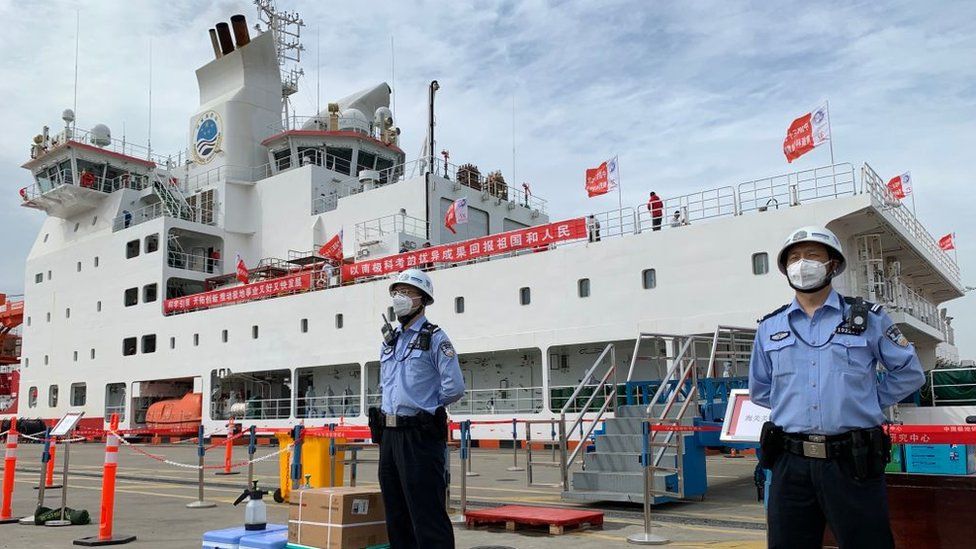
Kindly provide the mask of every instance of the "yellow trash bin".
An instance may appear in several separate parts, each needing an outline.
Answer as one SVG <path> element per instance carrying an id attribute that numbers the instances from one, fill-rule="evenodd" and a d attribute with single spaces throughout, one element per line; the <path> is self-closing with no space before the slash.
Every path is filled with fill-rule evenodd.
<path id="1" fill-rule="evenodd" d="M 291 477 L 292 449 L 279 453 L 279 488 L 274 491 L 273 498 L 280 503 L 289 500 L 291 491 L 305 485 L 305 475 L 309 475 L 309 484 L 312 488 L 342 486 L 344 482 L 344 452 L 340 449 L 347 439 L 323 436 L 314 430 L 305 431 L 302 447 L 302 470 L 303 478 L 298 480 L 298 486 L 293 485 Z M 292 443 L 291 431 L 275 433 L 280 448 L 284 448 Z M 330 447 L 334 439 L 336 445 L 335 460 L 335 470 L 332 466 L 333 461 L 330 455 Z"/>

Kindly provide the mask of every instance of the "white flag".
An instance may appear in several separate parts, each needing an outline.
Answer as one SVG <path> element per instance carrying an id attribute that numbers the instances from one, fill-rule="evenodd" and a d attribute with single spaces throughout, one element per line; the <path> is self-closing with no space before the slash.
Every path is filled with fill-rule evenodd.
<path id="1" fill-rule="evenodd" d="M 466 198 L 460 198 L 455 201 L 455 214 L 456 222 L 459 224 L 468 223 L 468 207 Z"/>
<path id="2" fill-rule="evenodd" d="M 826 102 L 811 113 L 812 138 L 814 147 L 819 146 L 830 139 L 830 135 L 829 114 Z"/>
<path id="3" fill-rule="evenodd" d="M 607 166 L 608 184 L 608 188 L 611 189 L 616 188 L 619 184 L 619 179 L 618 160 L 617 156 L 615 156 L 607 162 Z"/>
<path id="4" fill-rule="evenodd" d="M 902 190 L 906 196 L 912 194 L 912 185 L 911 176 L 910 172 L 906 172 L 900 175 L 901 180 Z"/>

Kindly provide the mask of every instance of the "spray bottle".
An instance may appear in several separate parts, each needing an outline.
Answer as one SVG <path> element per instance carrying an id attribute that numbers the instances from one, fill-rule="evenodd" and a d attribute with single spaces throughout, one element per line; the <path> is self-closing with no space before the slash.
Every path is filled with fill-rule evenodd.
<path id="1" fill-rule="evenodd" d="M 269 492 L 257 489 L 258 481 L 254 480 L 252 489 L 245 489 L 243 493 L 237 498 L 233 505 L 236 506 L 246 499 L 248 500 L 245 510 L 245 516 L 244 527 L 246 531 L 262 530 L 266 530 L 267 518 L 267 514 L 266 505 L 263 501 L 263 496 Z"/>

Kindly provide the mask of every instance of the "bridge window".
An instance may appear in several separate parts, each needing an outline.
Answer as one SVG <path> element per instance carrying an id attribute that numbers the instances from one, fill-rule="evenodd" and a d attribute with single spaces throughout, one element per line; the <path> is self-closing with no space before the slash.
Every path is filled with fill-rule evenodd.
<path id="1" fill-rule="evenodd" d="M 754 275 L 761 275 L 769 273 L 769 264 L 768 253 L 764 252 L 752 254 L 752 270 Z"/>
<path id="2" fill-rule="evenodd" d="M 652 289 L 656 287 L 656 269 L 646 269 L 642 271 L 642 285 L 644 289 Z"/>
<path id="3" fill-rule="evenodd" d="M 58 385 L 50 385 L 49 390 L 49 407 L 56 407 L 58 403 Z"/>
<path id="4" fill-rule="evenodd" d="M 326 147 L 326 168 L 346 175 L 350 175 L 352 160 L 352 148 Z"/>
<path id="5" fill-rule="evenodd" d="M 136 354 L 137 350 L 137 337 L 129 337 L 123 339 L 123 356 L 131 356 Z"/>
<path id="6" fill-rule="evenodd" d="M 140 240 L 131 240 L 126 245 L 126 258 L 133 258 L 138 256 L 140 252 Z"/>
<path id="7" fill-rule="evenodd" d="M 590 279 L 586 278 L 578 279 L 578 296 L 581 298 L 585 298 L 590 296 Z"/>
<path id="8" fill-rule="evenodd" d="M 86 402 L 87 390 L 86 383 L 73 383 L 70 388 L 70 406 L 84 406 Z"/>
<path id="9" fill-rule="evenodd" d="M 531 289 L 528 287 L 524 287 L 519 289 L 519 296 L 520 304 L 524 306 L 530 304 L 531 300 Z"/>
<path id="10" fill-rule="evenodd" d="M 288 170 L 291 166 L 291 154 L 290 147 L 282 149 L 273 152 L 275 167 L 276 171 Z"/>
<path id="11" fill-rule="evenodd" d="M 357 173 L 363 170 L 372 170 L 374 167 L 376 156 L 375 154 L 359 149 L 357 157 Z"/>
<path id="12" fill-rule="evenodd" d="M 159 237 L 158 233 L 150 235 L 145 238 L 145 253 L 151 253 L 157 251 L 159 247 Z"/>

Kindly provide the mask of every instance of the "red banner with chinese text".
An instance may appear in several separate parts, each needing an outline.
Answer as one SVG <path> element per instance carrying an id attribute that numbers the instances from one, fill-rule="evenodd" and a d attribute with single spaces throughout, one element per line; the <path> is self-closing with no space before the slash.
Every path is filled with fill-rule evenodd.
<path id="1" fill-rule="evenodd" d="M 789 163 L 806 153 L 814 149 L 813 134 L 811 122 L 812 113 L 807 113 L 793 121 L 788 129 L 786 137 L 783 144 L 783 150 L 788 162 Z"/>
<path id="2" fill-rule="evenodd" d="M 408 268 L 424 266 L 428 264 L 461 262 L 484 257 L 543 246 L 558 242 L 586 238 L 587 230 L 585 217 L 505 232 L 483 237 L 406 252 L 372 260 L 363 261 L 342 265 L 342 280 L 346 281 L 367 276 L 379 276 L 401 271 Z"/>
<path id="3" fill-rule="evenodd" d="M 177 298 L 168 299 L 164 301 L 164 314 L 168 314 L 244 302 L 312 289 L 312 272 L 304 272 L 296 275 L 291 275 L 235 287 L 210 291 Z"/>
<path id="4" fill-rule="evenodd" d="M 585 188 L 589 197 L 599 196 L 608 192 L 610 188 L 608 173 L 607 162 L 603 162 L 598 168 L 587 169 L 585 175 Z"/>

